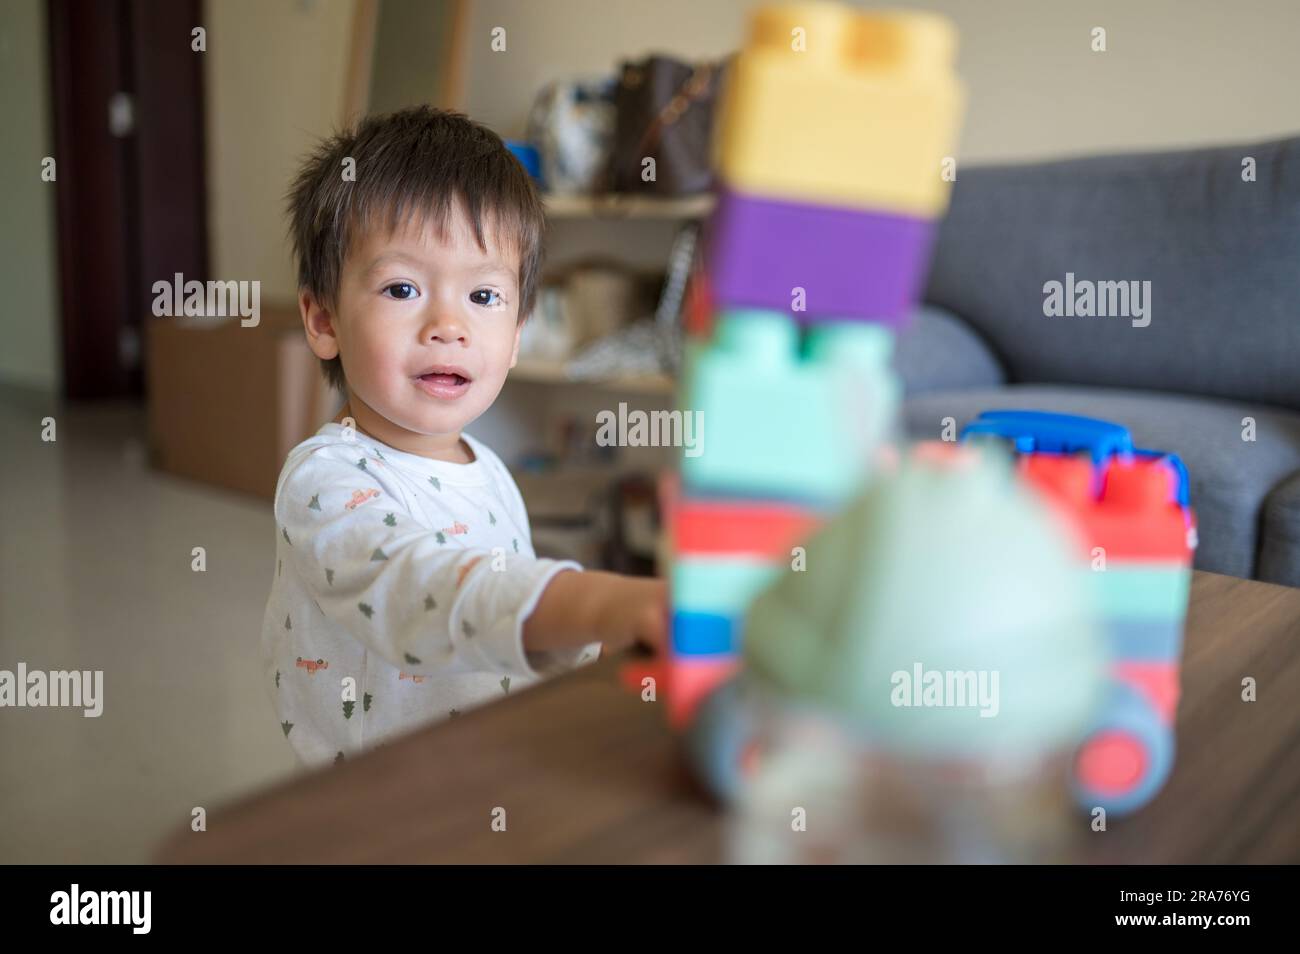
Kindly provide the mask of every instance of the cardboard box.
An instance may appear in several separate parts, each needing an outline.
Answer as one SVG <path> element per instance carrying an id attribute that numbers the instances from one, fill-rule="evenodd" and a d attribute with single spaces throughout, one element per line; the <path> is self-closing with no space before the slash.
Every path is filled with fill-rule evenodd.
<path id="1" fill-rule="evenodd" d="M 343 399 L 329 388 L 306 341 L 296 305 L 265 305 L 256 326 L 243 328 L 239 319 L 145 317 L 148 417 L 152 462 L 162 471 L 227 489 L 272 498 L 280 470 L 289 451 L 334 416 Z"/>

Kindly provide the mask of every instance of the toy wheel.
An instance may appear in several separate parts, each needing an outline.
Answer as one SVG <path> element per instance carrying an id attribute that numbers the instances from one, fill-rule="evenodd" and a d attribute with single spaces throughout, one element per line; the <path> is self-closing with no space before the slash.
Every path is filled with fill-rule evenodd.
<path id="1" fill-rule="evenodd" d="M 754 707 L 746 700 L 742 679 L 736 676 L 724 682 L 701 701 L 685 733 L 685 746 L 692 770 L 707 790 L 725 804 L 734 801 L 747 779 L 756 769 L 759 756 L 757 716 Z"/>
<path id="2" fill-rule="evenodd" d="M 1115 683 L 1104 716 L 1077 753 L 1074 766 L 1076 798 L 1081 807 L 1088 809 L 1098 806 L 1105 808 L 1108 814 L 1124 815 L 1140 809 L 1156 795 L 1165 782 L 1172 768 L 1174 753 L 1173 729 L 1163 723 L 1158 713 L 1141 693 L 1125 683 Z"/>

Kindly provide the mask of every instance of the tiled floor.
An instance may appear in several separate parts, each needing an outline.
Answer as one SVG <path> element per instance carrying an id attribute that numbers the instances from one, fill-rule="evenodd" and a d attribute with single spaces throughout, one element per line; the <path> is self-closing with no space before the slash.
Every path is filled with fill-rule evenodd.
<path id="1" fill-rule="evenodd" d="M 0 670 L 15 671 L 20 660 L 31 670 L 103 670 L 103 715 L 85 719 L 80 709 L 0 707 L 0 862 L 146 862 L 163 832 L 188 824 L 194 807 L 212 807 L 293 772 L 295 764 L 263 688 L 258 660 L 261 616 L 271 580 L 274 529 L 269 503 L 160 475 L 146 465 L 143 408 L 132 405 L 49 411 L 32 399 L 0 393 Z M 41 419 L 54 413 L 57 441 L 43 443 Z M 193 572 L 191 551 L 206 547 L 207 572 Z"/>

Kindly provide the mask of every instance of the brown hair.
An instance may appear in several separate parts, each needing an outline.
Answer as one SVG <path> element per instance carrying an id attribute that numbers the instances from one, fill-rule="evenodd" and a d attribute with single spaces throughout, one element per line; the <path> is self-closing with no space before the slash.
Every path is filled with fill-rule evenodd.
<path id="1" fill-rule="evenodd" d="M 304 163 L 286 196 L 300 291 L 307 290 L 329 308 L 335 308 L 343 264 L 358 236 L 380 226 L 391 234 L 413 217 L 419 224 L 430 221 L 445 240 L 454 203 L 459 203 L 473 227 L 478 246 L 485 251 L 484 224 L 489 221 L 499 238 L 520 254 L 518 320 L 526 318 L 534 304 L 540 272 L 545 221 L 543 205 L 526 171 L 495 132 L 461 114 L 424 105 L 364 119 L 356 126 L 321 142 Z M 346 382 L 339 357 L 320 362 L 330 384 L 341 390 Z M 355 175 L 344 178 L 349 158 Z"/>

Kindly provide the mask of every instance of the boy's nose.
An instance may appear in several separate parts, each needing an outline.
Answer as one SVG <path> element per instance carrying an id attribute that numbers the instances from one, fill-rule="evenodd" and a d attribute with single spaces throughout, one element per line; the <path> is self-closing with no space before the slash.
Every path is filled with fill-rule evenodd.
<path id="1" fill-rule="evenodd" d="M 467 339 L 467 326 L 456 316 L 445 311 L 441 311 L 427 323 L 422 332 L 423 340 L 447 343 L 464 343 Z"/>

